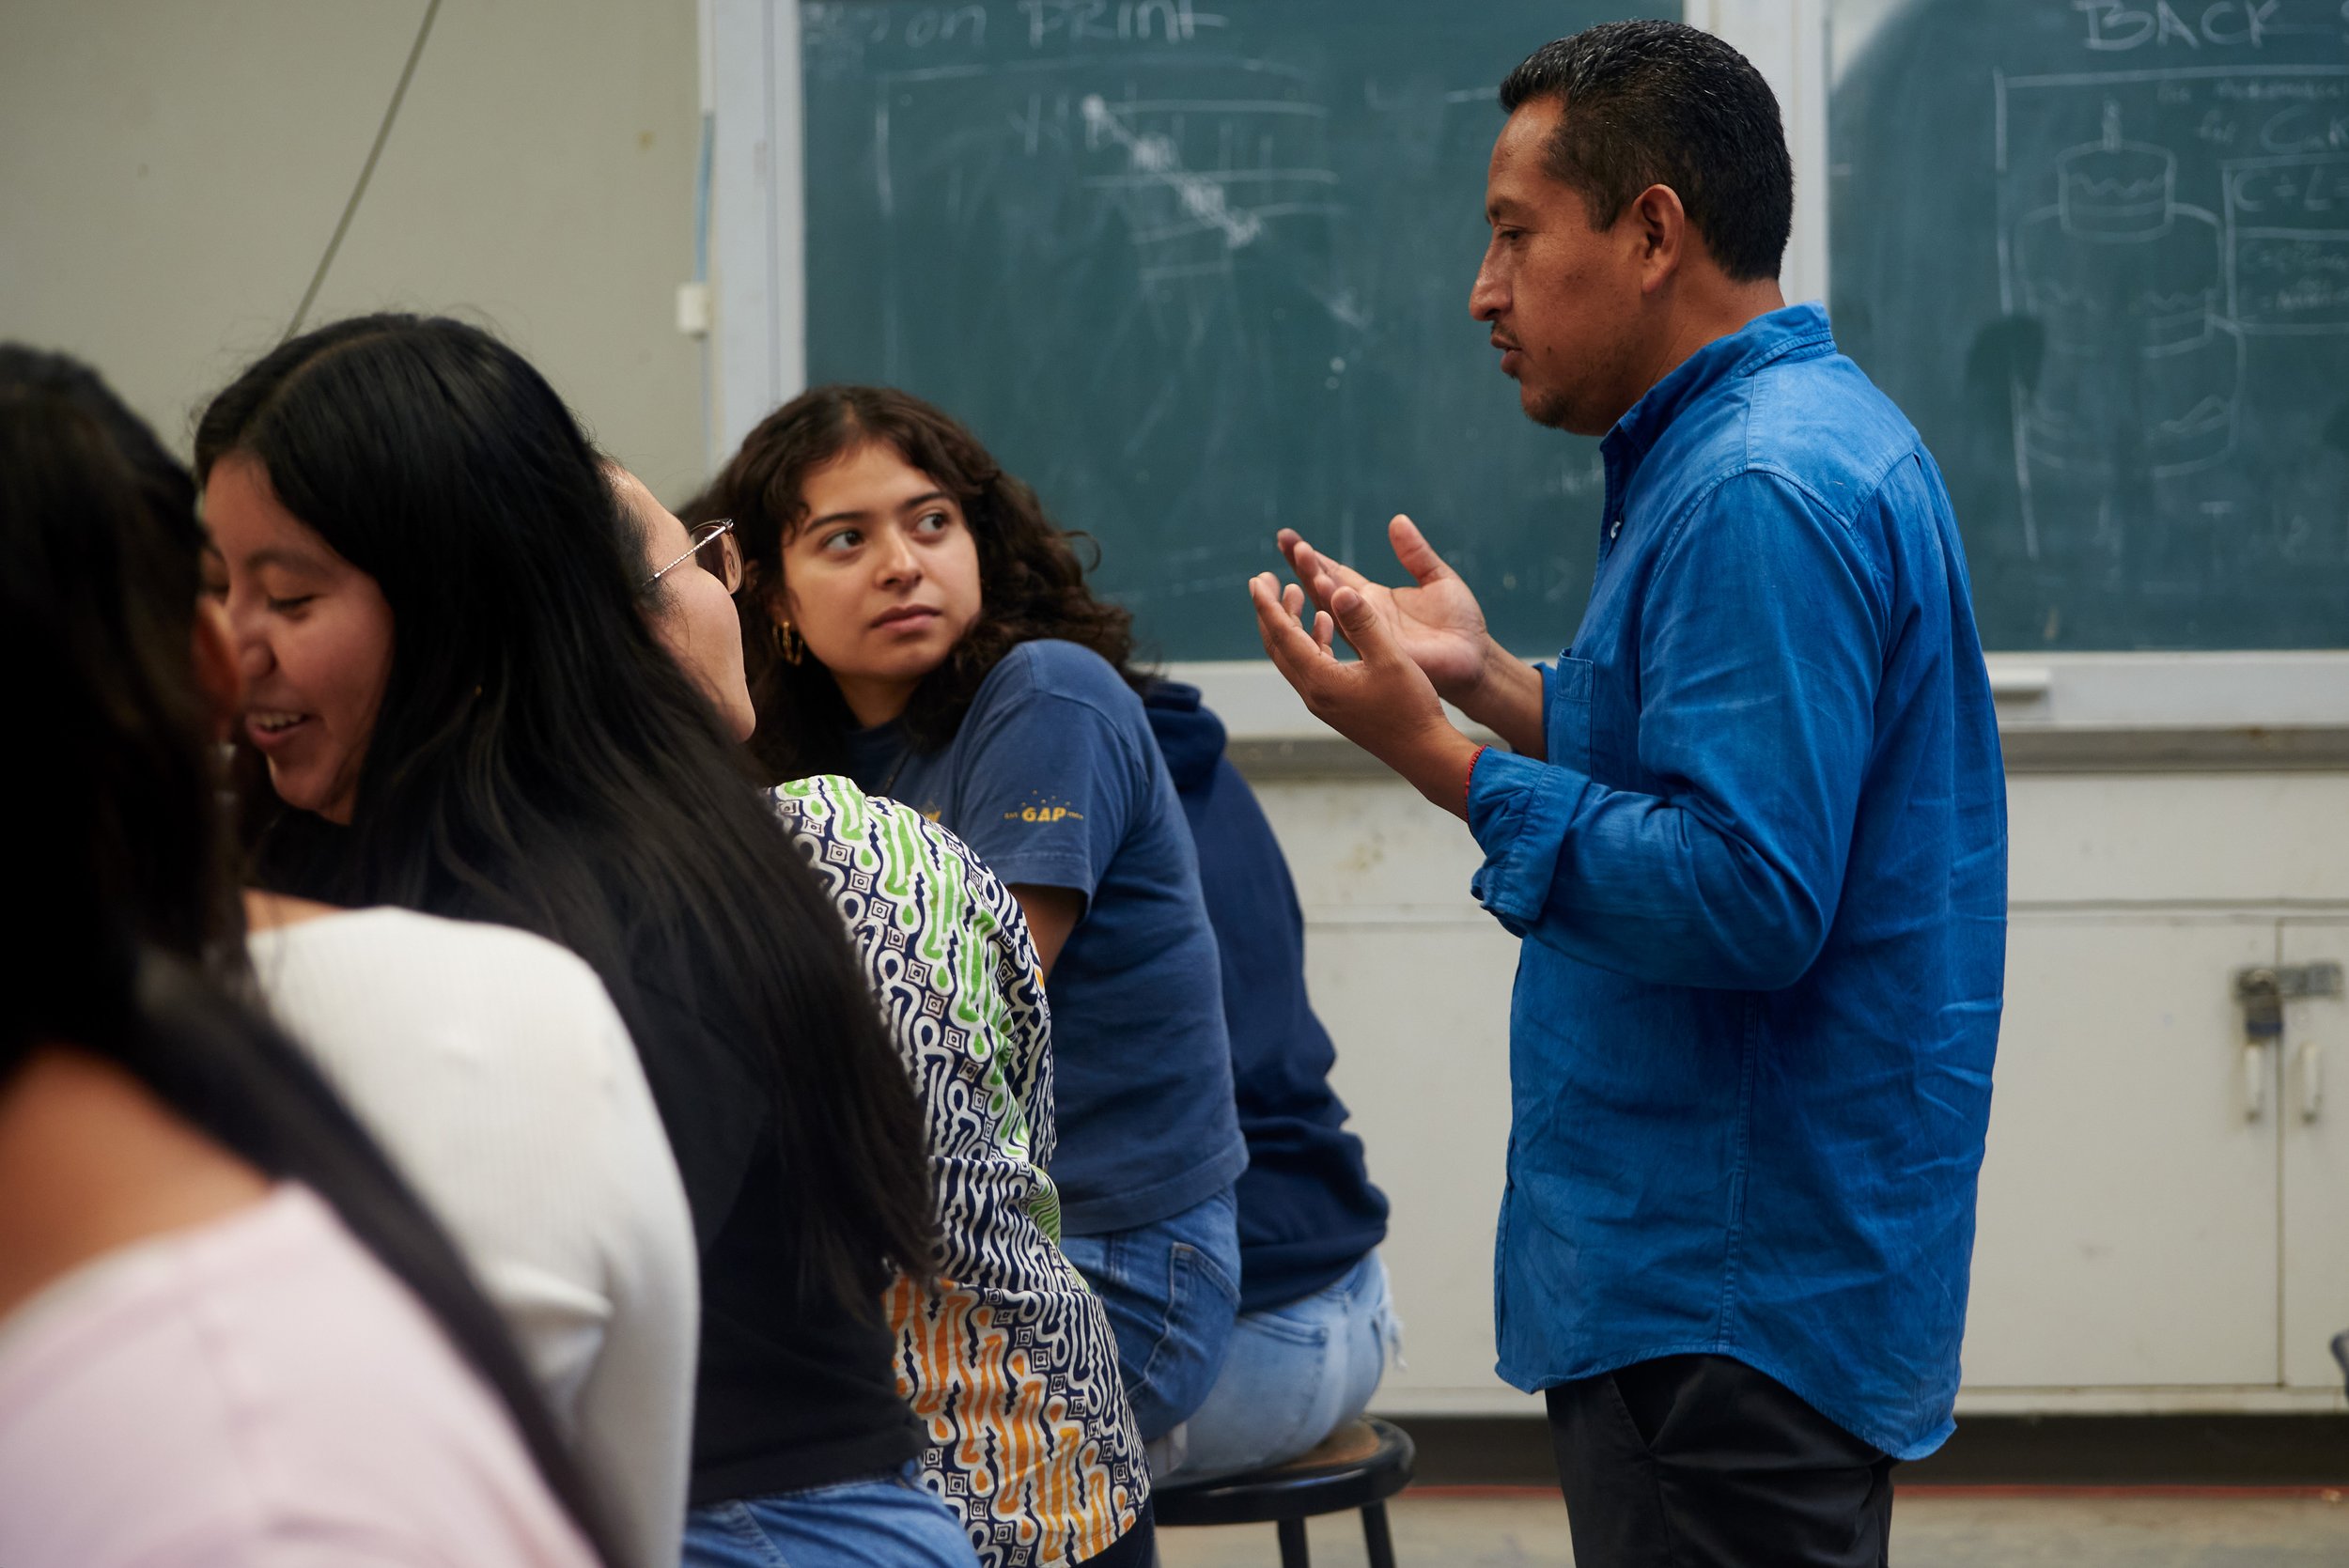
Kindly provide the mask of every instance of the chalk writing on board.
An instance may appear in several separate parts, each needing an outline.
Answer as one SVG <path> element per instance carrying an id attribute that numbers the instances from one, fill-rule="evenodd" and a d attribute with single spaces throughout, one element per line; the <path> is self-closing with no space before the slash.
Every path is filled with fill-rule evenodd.
<path id="1" fill-rule="evenodd" d="M 894 210 L 899 179 L 926 179 L 942 163 L 951 186 L 970 178 L 985 183 L 989 161 L 1009 155 L 1056 168 L 1079 201 L 1115 215 L 1132 249 L 1134 285 L 1147 297 L 1183 280 L 1228 278 L 1234 255 L 1270 241 L 1283 220 L 1326 219 L 1343 211 L 1325 142 L 1330 108 L 1307 95 L 1296 71 L 1266 60 L 1198 57 L 1156 62 L 1156 85 L 1145 93 L 1137 85 L 1131 62 L 1045 57 L 985 65 L 948 65 L 879 74 L 875 85 L 876 196 L 884 214 Z M 946 143 L 921 136 L 907 144 L 893 128 L 901 113 L 927 118 L 941 103 L 1003 103 L 996 123 L 960 121 Z M 1355 310 L 1343 290 L 1320 278 L 1303 284 L 1342 322 Z"/>
<path id="2" fill-rule="evenodd" d="M 2015 236 L 2012 258 L 2025 310 L 2046 326 L 2046 356 L 2022 409 L 2022 438 L 2030 461 L 2059 470 L 2108 473 L 2118 463 L 2139 456 L 2156 478 L 2179 474 L 2221 459 L 2233 449 L 2243 355 L 2238 328 L 2221 315 L 2223 245 L 2217 215 L 2176 199 L 2177 156 L 2166 147 L 2124 139 L 2118 102 L 2107 104 L 2101 138 L 2065 150 L 2057 161 L 2058 201 L 2025 216 Z"/>
<path id="3" fill-rule="evenodd" d="M 2275 39 L 2328 30 L 2328 24 L 2307 20 L 2308 7 L 2298 15 L 2285 15 L 2282 0 L 2073 0 L 2072 6 L 2084 31 L 2080 41 L 2092 52 L 2122 54 L 2146 49 L 2161 54 L 2259 50 Z M 2334 24 L 2349 35 L 2349 5 L 2341 5 Z"/>
<path id="4" fill-rule="evenodd" d="M 2349 334 L 2349 136 L 2344 136 L 2341 150 L 2234 161 L 2225 163 L 2231 312 L 2249 332 L 2298 335 Z"/>
<path id="5" fill-rule="evenodd" d="M 2007 314 L 2036 324 L 2042 351 L 2017 367 L 2011 398 L 2026 554 L 2039 557 L 2038 501 L 2049 487 L 2109 518 L 2114 486 L 2184 484 L 2237 458 L 2254 363 L 2245 352 L 2248 337 L 2349 334 L 2349 67 L 2222 66 L 1995 78 L 2001 295 Z M 2098 48 L 2117 49 L 2139 31 L 2120 8 L 2080 8 L 2101 18 Z M 2158 122 L 2171 129 L 2163 140 L 2137 129 Z"/>
<path id="6" fill-rule="evenodd" d="M 1278 220 L 1336 213 L 1335 173 L 1321 164 L 1320 130 L 1329 111 L 1312 101 L 1205 92 L 1188 96 L 1109 101 L 1098 93 L 1085 93 L 1079 101 L 1084 130 L 1081 188 L 1118 203 L 1131 241 L 1141 256 L 1137 281 L 1148 286 L 1188 276 L 1219 276 L 1228 272 L 1230 254 L 1254 244 Z"/>
<path id="7" fill-rule="evenodd" d="M 1017 0 L 1031 47 L 1041 49 L 1061 39 L 1072 43 L 1150 40 L 1155 38 L 1174 43 L 1196 40 L 1202 29 L 1221 29 L 1228 25 L 1226 16 L 1197 10 L 1190 0 Z"/>
<path id="8" fill-rule="evenodd" d="M 990 38 L 990 9 L 997 38 L 1018 38 L 1035 53 L 1098 44 L 1190 44 L 1228 25 L 1226 16 L 1198 9 L 1191 0 L 1019 0 L 992 7 L 974 3 L 895 6 L 863 0 L 806 0 L 800 10 L 803 59 L 821 75 L 835 77 L 855 73 L 870 49 L 975 55 L 985 53 Z"/>
<path id="9" fill-rule="evenodd" d="M 1091 147 L 1110 143 L 1125 152 L 1130 170 L 1147 182 L 1164 186 L 1177 195 L 1185 221 L 1170 231 L 1137 236 L 1139 241 L 1184 231 L 1190 224 L 1221 232 L 1226 247 L 1236 249 L 1255 240 L 1262 231 L 1262 221 L 1252 212 L 1234 210 L 1226 201 L 1223 186 L 1212 178 L 1183 169 L 1178 147 L 1169 135 L 1154 132 L 1137 134 L 1112 113 L 1099 94 L 1087 94 L 1081 105 Z"/>

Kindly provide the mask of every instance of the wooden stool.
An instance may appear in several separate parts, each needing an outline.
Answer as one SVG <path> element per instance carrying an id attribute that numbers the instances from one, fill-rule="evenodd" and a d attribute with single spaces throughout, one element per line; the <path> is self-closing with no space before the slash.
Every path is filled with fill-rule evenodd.
<path id="1" fill-rule="evenodd" d="M 1409 1484 L 1416 1450 L 1408 1433 L 1382 1420 L 1368 1418 L 1344 1425 L 1315 1450 L 1283 1465 L 1201 1483 L 1155 1489 L 1153 1498 L 1157 1526 L 1173 1528 L 1272 1522 L 1276 1525 L 1283 1568 L 1310 1568 L 1305 1519 L 1358 1508 L 1361 1514 L 1370 1568 L 1394 1568 L 1395 1561 L 1384 1501 Z"/>

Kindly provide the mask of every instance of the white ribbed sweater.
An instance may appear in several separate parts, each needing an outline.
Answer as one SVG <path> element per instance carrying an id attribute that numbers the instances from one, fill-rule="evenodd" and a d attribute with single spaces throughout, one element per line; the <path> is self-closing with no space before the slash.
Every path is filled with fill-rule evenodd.
<path id="1" fill-rule="evenodd" d="M 605 1504 L 631 1568 L 676 1568 L 685 1507 L 698 1316 L 698 1263 L 691 1218 L 664 1132 L 628 1032 L 594 971 L 566 949 L 521 931 L 384 908 L 338 913 L 252 934 L 248 946 L 266 998 L 278 1019 L 303 1044 L 457 1242 L 489 1297 L 501 1311 Z"/>

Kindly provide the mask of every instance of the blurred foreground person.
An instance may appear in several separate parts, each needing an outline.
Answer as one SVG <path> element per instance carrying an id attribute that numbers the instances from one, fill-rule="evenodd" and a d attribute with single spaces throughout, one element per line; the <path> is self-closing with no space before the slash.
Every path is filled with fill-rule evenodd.
<path id="1" fill-rule="evenodd" d="M 629 1035 L 594 971 L 554 942 L 509 928 L 389 908 L 348 910 L 256 892 L 245 895 L 246 941 L 260 999 L 365 1125 L 450 1236 L 506 1324 L 602 1507 L 627 1568 L 675 1568 L 683 1524 L 698 1307 L 692 1224 L 670 1150 Z M 0 380 L 39 387 L 98 421 L 131 467 L 158 516 L 192 517 L 194 480 L 91 370 L 61 356 L 0 349 Z M 223 737 L 242 722 L 243 681 L 231 660 L 206 658 L 207 733 Z M 184 520 L 158 542 L 175 554 L 156 569 L 184 581 L 205 542 Z M 218 601 L 207 606 L 189 653 L 222 650 Z M 205 551 L 208 593 L 225 603 L 218 555 Z"/>
<path id="2" fill-rule="evenodd" d="M 95 418 L 17 371 L 17 352 L 0 349 L 0 659 L 22 686 L 17 715 L 42 748 L 15 780 L 25 818 L 0 918 L 9 973 L 0 991 L 0 1560 L 14 1568 L 110 1568 L 117 1564 L 521 1564 L 580 1568 L 603 1560 L 589 1498 L 504 1329 L 452 1248 L 298 1049 L 224 992 L 243 962 L 190 640 L 215 675 L 226 662 L 223 629 L 198 615 L 193 515 L 157 503 Z"/>

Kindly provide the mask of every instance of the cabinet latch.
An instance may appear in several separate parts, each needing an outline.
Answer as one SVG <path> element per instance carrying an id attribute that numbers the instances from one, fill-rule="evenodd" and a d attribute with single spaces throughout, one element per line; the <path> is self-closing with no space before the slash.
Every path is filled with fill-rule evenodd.
<path id="1" fill-rule="evenodd" d="M 2324 961 L 2300 965 L 2249 967 L 2234 972 L 2234 995 L 2243 1011 L 2245 1038 L 2242 1053 L 2244 1110 L 2248 1119 L 2258 1120 L 2263 1112 L 2268 1074 L 2266 1048 L 2280 1044 L 2284 1029 L 2284 1001 L 2305 998 L 2340 997 L 2343 992 L 2343 968 L 2339 962 Z M 2321 1059 L 2316 1043 L 2303 1045 L 2298 1062 L 2301 1112 L 2306 1121 L 2316 1121 L 2322 1101 Z"/>
<path id="2" fill-rule="evenodd" d="M 2343 995 L 2343 968 L 2339 962 L 2326 961 L 2297 965 L 2245 968 L 2234 974 L 2234 995 L 2248 1012 L 2257 1004 L 2316 997 L 2336 997 Z M 2280 1023 L 2267 1033 L 2279 1032 Z"/>

